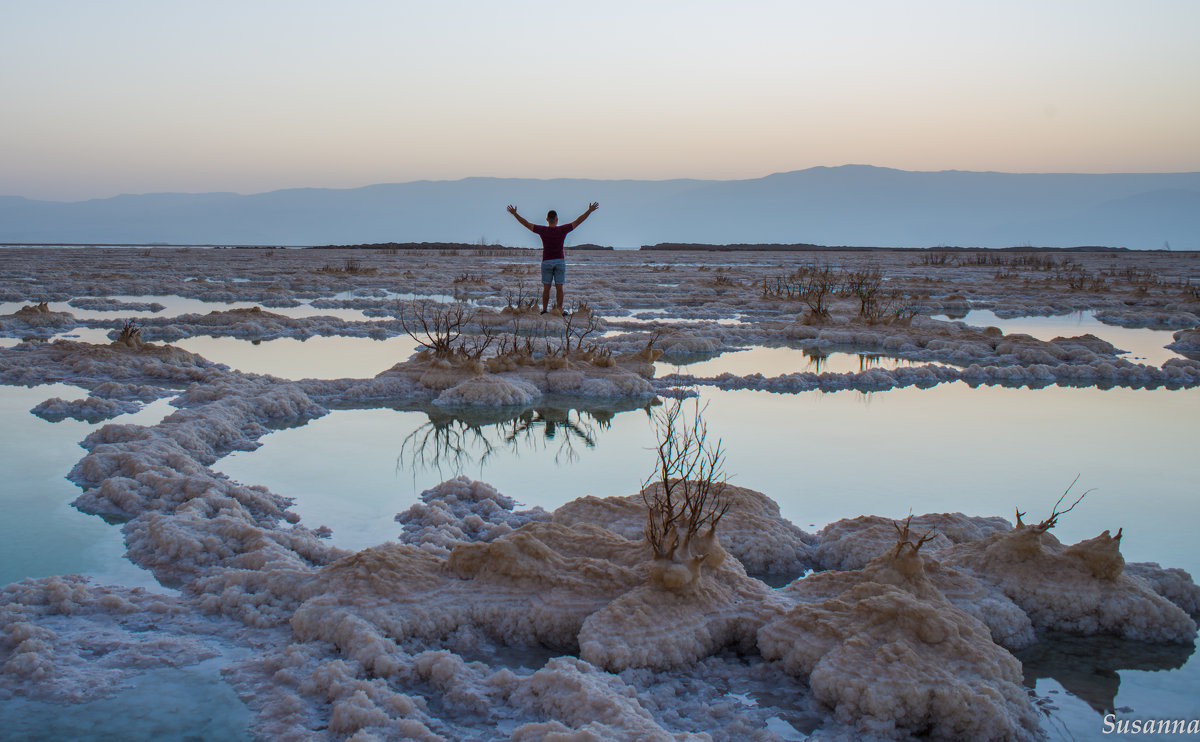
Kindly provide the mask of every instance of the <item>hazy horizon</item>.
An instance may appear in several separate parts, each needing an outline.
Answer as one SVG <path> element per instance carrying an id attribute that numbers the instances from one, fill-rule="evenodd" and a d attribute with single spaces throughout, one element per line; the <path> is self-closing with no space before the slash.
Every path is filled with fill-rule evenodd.
<path id="1" fill-rule="evenodd" d="M 0 193 L 39 200 L 78 201 L 124 194 L 225 192 L 249 194 L 304 187 L 343 189 L 375 184 L 457 180 L 473 177 L 621 180 L 735 180 L 851 162 L 918 172 L 1147 173 L 1200 171 L 1200 50 L 1190 36 L 1200 22 L 1200 4 L 1185 1 L 970 4 L 940 0 L 902 4 L 873 0 L 849 3 L 757 2 L 733 9 L 718 3 L 607 3 L 603 7 L 535 1 L 503 6 L 471 1 L 420 5 L 365 1 L 336 6 L 315 2 L 167 4 L 127 0 L 95 5 L 54 0 L 34 4 L 3 0 L 6 22 L 0 29 L 0 93 L 11 113 L 0 121 L 4 158 Z"/>
<path id="2" fill-rule="evenodd" d="M 612 178 L 564 177 L 548 178 L 484 175 L 472 175 L 455 178 L 423 178 L 401 181 L 379 182 L 340 186 L 296 185 L 262 191 L 236 191 L 232 190 L 128 192 L 80 199 L 38 199 L 16 193 L 0 193 L 0 197 L 12 197 L 63 203 L 74 203 L 96 200 L 103 200 L 125 196 L 182 195 L 196 196 L 209 194 L 220 195 L 253 196 L 288 191 L 322 190 L 337 191 L 348 191 L 381 186 L 406 185 L 425 183 L 458 183 L 475 180 L 552 181 L 595 181 L 600 183 L 694 181 L 701 182 L 741 182 L 762 180 L 767 178 L 814 170 L 835 170 L 841 168 L 855 168 L 926 174 L 949 173 L 1011 175 L 1177 175 L 1200 174 L 1200 170 L 1153 171 L 1054 172 L 1004 171 L 974 171 L 951 168 L 936 170 L 907 170 L 860 163 L 846 163 L 841 165 L 818 165 L 793 171 L 779 171 L 741 178 L 720 179 L 716 178 Z"/>

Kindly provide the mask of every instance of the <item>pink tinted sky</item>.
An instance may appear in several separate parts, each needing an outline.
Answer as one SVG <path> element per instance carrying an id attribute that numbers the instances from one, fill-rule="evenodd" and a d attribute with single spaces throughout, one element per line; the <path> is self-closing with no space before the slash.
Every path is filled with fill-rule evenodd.
<path id="1" fill-rule="evenodd" d="M 1200 171 L 1200 3 L 1190 0 L 1080 0 L 803 2 L 453 2 L 208 2 L 0 0 L 0 95 L 6 115 L 0 116 L 0 194 L 66 200 L 155 191 L 262 191 L 287 187 L 351 187 L 373 183 L 469 177 L 748 178 L 814 166 L 861 163 L 915 170 L 959 169 L 1034 172 Z"/>

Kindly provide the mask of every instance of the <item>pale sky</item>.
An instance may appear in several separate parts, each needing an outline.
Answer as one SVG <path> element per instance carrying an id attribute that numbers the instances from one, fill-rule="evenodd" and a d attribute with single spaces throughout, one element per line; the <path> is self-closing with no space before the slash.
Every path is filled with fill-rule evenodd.
<path id="1" fill-rule="evenodd" d="M 913 170 L 989 170 L 1023 172 L 1200 171 L 1200 0 L 922 0 L 734 2 L 624 0 L 499 2 L 248 0 L 0 0 L 0 194 L 66 201 L 156 191 L 253 193 L 288 187 L 354 187 L 376 183 L 477 176 L 604 179 L 749 178 L 821 165 L 866 164 Z"/>

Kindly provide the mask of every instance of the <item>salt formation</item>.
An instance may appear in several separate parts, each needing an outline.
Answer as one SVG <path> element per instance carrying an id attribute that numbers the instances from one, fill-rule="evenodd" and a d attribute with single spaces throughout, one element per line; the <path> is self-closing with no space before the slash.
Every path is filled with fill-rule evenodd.
<path id="1" fill-rule="evenodd" d="M 29 690 L 60 703 L 77 702 L 102 697 L 152 668 L 189 665 L 221 653 L 217 635 L 223 627 L 202 624 L 185 604 L 173 596 L 150 593 L 140 588 L 103 587 L 92 585 L 78 575 L 21 581 L 0 590 L 0 690 L 0 699 L 11 698 L 15 691 Z"/>
<path id="2" fill-rule="evenodd" d="M 813 566 L 813 554 L 817 538 L 803 531 L 780 516 L 778 505 L 764 494 L 725 483 L 720 490 L 721 498 L 730 507 L 720 521 L 720 542 L 723 550 L 739 561 L 750 574 L 764 576 L 786 575 L 797 576 Z M 586 496 L 560 506 L 552 515 L 554 521 L 565 524 L 588 523 L 606 528 L 632 540 L 641 538 L 645 525 L 645 495 L 640 493 L 632 496 L 599 498 Z M 649 485 L 651 495 L 661 484 Z"/>
<path id="3" fill-rule="evenodd" d="M 396 516 L 396 521 L 404 526 L 401 540 L 438 556 L 447 557 L 457 544 L 475 542 L 490 542 L 528 523 L 551 519 L 550 515 L 540 508 L 524 511 L 515 511 L 516 501 L 504 495 L 485 483 L 473 481 L 463 475 L 420 493 L 421 502 Z"/>
<path id="4" fill-rule="evenodd" d="M 819 544 L 814 555 L 816 569 L 824 570 L 850 570 L 859 569 L 894 546 L 896 534 L 894 520 L 877 516 L 860 516 L 830 523 L 818 535 Z M 915 516 L 906 521 L 913 530 L 929 533 L 931 537 L 922 547 L 922 554 L 929 555 L 946 546 L 976 540 L 997 531 L 1010 529 L 1011 525 L 1006 519 L 995 517 L 970 517 L 958 512 Z"/>
<path id="5" fill-rule="evenodd" d="M 80 309 L 102 311 L 117 311 L 160 312 L 167 308 L 159 302 L 136 302 L 126 301 L 104 297 L 76 297 L 67 302 L 68 305 Z"/>
<path id="6" fill-rule="evenodd" d="M 0 316 L 0 333 L 11 336 L 37 338 L 48 338 L 61 331 L 75 327 L 79 324 L 73 315 L 68 312 L 57 312 L 50 310 L 46 301 L 35 305 L 27 305 L 10 314 Z"/>
<path id="7" fill-rule="evenodd" d="M 88 421 L 99 421 L 138 411 L 141 405 L 131 401 L 119 401 L 92 397 L 71 401 L 56 397 L 42 402 L 30 410 L 31 413 L 49 421 L 54 421 L 69 418 Z"/>
<path id="8" fill-rule="evenodd" d="M 770 294 L 762 276 L 812 270 L 811 256 L 785 254 L 721 256 L 582 255 L 574 274 L 592 309 L 577 320 L 504 310 L 502 296 L 534 270 L 526 257 L 283 250 L 10 252 L 0 271 L 0 300 L 63 301 L 90 294 L 99 280 L 115 295 L 169 294 L 210 301 L 294 307 L 304 301 L 361 309 L 372 321 L 287 316 L 258 309 L 142 319 L 136 329 L 120 318 L 82 321 L 41 304 L 0 315 L 0 336 L 31 339 L 0 351 L 0 384 L 70 383 L 88 391 L 84 401 L 44 401 L 43 414 L 114 411 L 169 396 L 178 410 L 152 426 L 105 424 L 82 441 L 86 452 L 69 475 L 82 489 L 75 506 L 121 525 L 130 558 L 179 592 L 165 595 L 98 585 L 70 576 L 20 582 L 0 592 L 0 695 L 73 700 L 101 695 L 146 668 L 178 666 L 225 655 L 227 675 L 254 713 L 253 731 L 264 738 L 565 739 L 772 739 L 779 709 L 732 692 L 790 693 L 787 703 L 806 728 L 831 737 L 1029 739 L 1039 732 L 1013 650 L 1048 630 L 1186 644 L 1194 640 L 1199 591 L 1186 573 L 1152 564 L 1124 564 L 1116 535 L 1064 547 L 1043 527 L 954 514 L 916 516 L 904 528 L 870 515 L 830 525 L 815 537 L 787 522 L 767 495 L 727 485 L 681 536 L 672 517 L 648 540 L 647 525 L 670 477 L 626 498 L 582 498 L 550 512 L 517 510 L 514 500 L 484 483 L 458 478 L 430 489 L 398 518 L 397 540 L 352 553 L 331 545 L 291 511 L 289 497 L 218 474 L 211 467 L 229 452 L 253 450 L 275 426 L 304 423 L 333 408 L 399 402 L 407 409 L 508 409 L 550 398 L 651 400 L 655 393 L 697 383 L 780 391 L 934 385 L 941 382 L 1193 386 L 1200 382 L 1200 362 L 1176 358 L 1156 368 L 1122 360 L 1113 345 L 1091 335 L 1045 341 L 920 315 L 988 306 L 1002 316 L 1087 310 L 1122 324 L 1197 326 L 1196 304 L 1177 284 L 1188 257 L 1147 255 L 1162 280 L 1118 272 L 1105 257 L 1081 255 L 1091 278 L 1081 289 L 1064 285 L 1076 271 L 1052 259 L 1005 263 L 1005 272 L 960 260 L 926 264 L 900 253 L 837 254 L 847 271 L 880 262 L 916 316 L 866 317 L 852 294 L 832 295 L 822 315 L 796 296 Z M 389 338 L 411 329 L 400 313 L 432 294 L 473 310 L 458 347 L 432 348 L 370 379 L 288 380 L 239 372 L 151 340 L 213 333 L 252 338 L 331 334 Z M 652 379 L 659 357 L 728 350 L 755 344 L 874 351 L 928 365 L 842 374 Z M 79 325 L 113 330 L 113 345 L 38 341 Z M 132 303 L 100 304 L 104 310 L 133 311 Z M 776 590 L 754 576 L 786 579 Z"/>
<path id="9" fill-rule="evenodd" d="M 1182 353 L 1186 353 L 1195 354 L 1200 353 L 1200 327 L 1191 329 L 1178 331 L 1173 334 L 1174 342 L 1166 347 Z"/>
<path id="10" fill-rule="evenodd" d="M 1155 562 L 1125 563 L 1124 574 L 1142 579 L 1157 593 L 1194 618 L 1200 617 L 1200 589 L 1185 570 L 1177 568 L 1164 568 Z"/>
<path id="11" fill-rule="evenodd" d="M 158 317 L 141 319 L 140 323 L 147 339 L 167 342 L 197 335 L 224 336 L 260 340 L 288 337 L 303 339 L 317 335 L 329 336 L 333 335 L 381 338 L 398 334 L 399 326 L 394 322 L 355 322 L 333 317 L 314 317 L 296 318 L 266 311 L 257 306 L 210 312 L 206 315 L 186 314 L 174 317 Z"/>
<path id="12" fill-rule="evenodd" d="M 1143 641 L 1192 643 L 1196 634 L 1196 622 L 1171 601 L 1157 594 L 1146 580 L 1124 572 L 1125 562 L 1118 549 L 1122 533 L 1112 536 L 1107 530 L 1095 538 L 1064 547 L 1050 532 L 1057 514 L 1038 524 L 1026 525 L 1019 518 L 1015 528 L 944 549 L 938 555 L 943 563 L 960 568 L 997 586 L 1028 615 L 1034 627 L 1084 635 L 1111 634 Z"/>
<path id="13" fill-rule="evenodd" d="M 922 733 L 938 739 L 1036 739 L 1037 720 L 1022 688 L 1020 662 L 993 642 L 987 626 L 949 602 L 929 578 L 920 551 L 924 539 L 912 541 L 906 525 L 892 550 L 876 558 L 859 571 L 821 573 L 792 584 L 785 590 L 796 603 L 760 629 L 757 643 L 765 658 L 780 660 L 787 671 L 807 676 L 817 700 L 831 707 L 838 719 L 874 736 L 903 737 Z"/>

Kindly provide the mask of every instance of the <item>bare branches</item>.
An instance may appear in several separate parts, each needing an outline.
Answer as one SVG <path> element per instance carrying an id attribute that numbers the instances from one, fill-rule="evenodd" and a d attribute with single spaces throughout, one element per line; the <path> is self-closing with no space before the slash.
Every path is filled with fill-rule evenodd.
<path id="1" fill-rule="evenodd" d="M 459 353 L 469 360 L 478 362 L 486 351 L 498 338 L 498 333 L 493 326 L 485 324 L 480 326 L 478 334 L 464 335 L 458 349 Z"/>
<path id="2" fill-rule="evenodd" d="M 711 536 L 729 507 L 720 494 L 724 488 L 723 457 L 720 441 L 710 447 L 707 441 L 707 429 L 698 406 L 690 422 L 683 417 L 681 400 L 676 399 L 663 411 L 655 415 L 659 443 L 655 468 L 643 487 L 642 496 L 648 509 L 645 536 L 657 559 L 673 559 L 690 556 L 698 563 L 707 555 L 694 555 L 689 547 L 696 537 Z"/>
<path id="3" fill-rule="evenodd" d="M 143 345 L 141 334 L 143 329 L 132 320 L 126 320 L 115 343 L 125 345 L 133 348 L 137 348 Z"/>
<path id="4" fill-rule="evenodd" d="M 914 543 L 910 533 L 910 526 L 913 515 L 909 515 L 904 522 L 903 528 L 894 520 L 893 525 L 897 532 L 898 538 L 893 554 L 898 557 L 906 546 L 911 548 L 913 552 L 918 552 L 923 545 L 934 538 L 936 534 L 935 529 L 930 529 Z"/>
<path id="5" fill-rule="evenodd" d="M 515 294 L 511 288 L 507 290 L 505 295 L 506 301 L 506 306 L 500 311 L 517 314 L 528 312 L 535 312 L 537 304 L 538 298 L 536 291 L 530 291 L 527 293 L 524 281 L 517 281 Z"/>
<path id="6" fill-rule="evenodd" d="M 427 300 L 414 303 L 411 309 L 406 311 L 402 305 L 397 315 L 402 327 L 408 335 L 438 358 L 446 358 L 454 353 L 454 344 L 462 333 L 463 327 L 470 318 L 466 316 L 466 307 L 462 304 L 447 305 Z"/>
<path id="7" fill-rule="evenodd" d="M 1038 524 L 1031 526 L 1036 532 L 1044 532 L 1054 527 L 1057 523 L 1058 518 L 1074 509 L 1094 488 L 1086 490 L 1075 499 L 1069 507 L 1062 511 L 1058 509 L 1079 479 L 1080 475 L 1077 475 L 1055 503 L 1050 516 Z M 1016 510 L 1017 527 L 1025 526 L 1021 519 L 1026 513 Z"/>
<path id="8" fill-rule="evenodd" d="M 564 315 L 563 339 L 564 347 L 568 354 L 572 351 L 572 339 L 574 339 L 574 351 L 583 351 L 583 342 L 585 338 L 601 329 L 601 321 L 587 306 L 581 303 L 572 311 Z"/>

